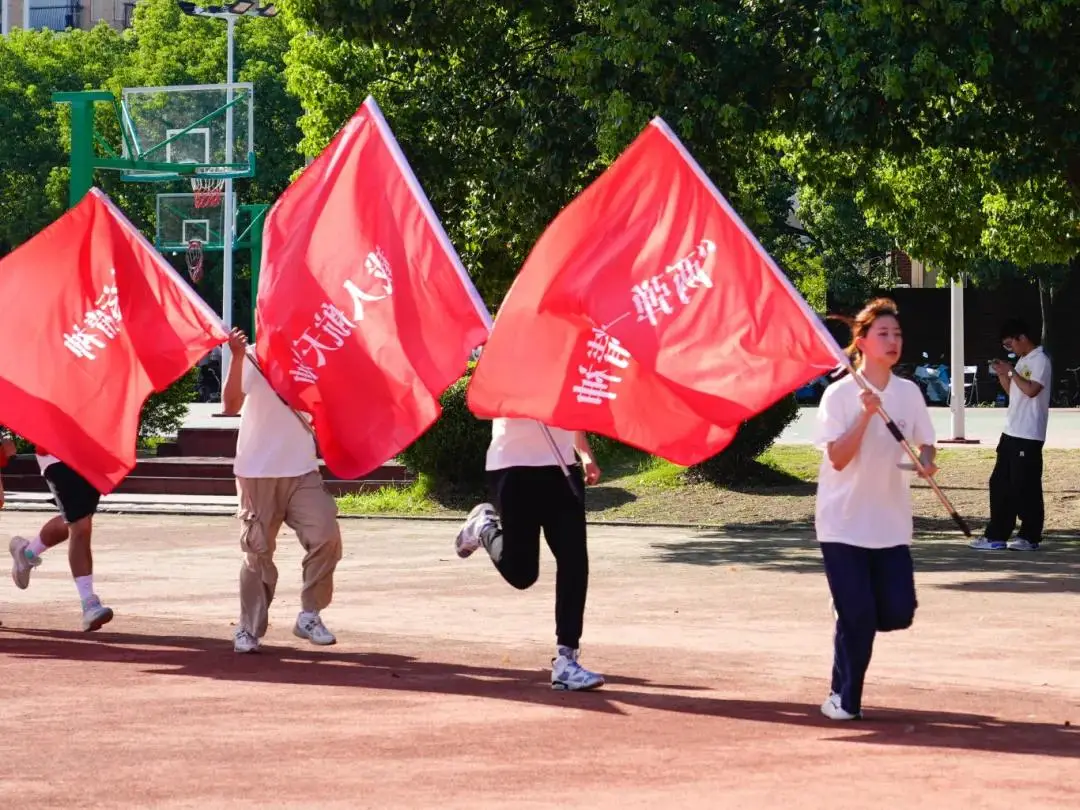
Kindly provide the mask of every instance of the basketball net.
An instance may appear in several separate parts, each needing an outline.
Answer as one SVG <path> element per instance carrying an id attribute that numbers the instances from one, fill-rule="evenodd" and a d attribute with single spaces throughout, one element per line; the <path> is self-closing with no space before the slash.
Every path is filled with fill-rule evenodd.
<path id="1" fill-rule="evenodd" d="M 186 261 L 189 275 L 194 283 L 199 283 L 203 276 L 203 257 L 202 242 L 198 240 L 190 240 L 188 243 L 188 248 L 186 252 Z"/>
<path id="2" fill-rule="evenodd" d="M 225 178 L 215 176 L 214 170 L 205 170 L 203 173 L 191 176 L 191 185 L 194 196 L 194 207 L 200 209 L 220 206 L 224 196 Z"/>

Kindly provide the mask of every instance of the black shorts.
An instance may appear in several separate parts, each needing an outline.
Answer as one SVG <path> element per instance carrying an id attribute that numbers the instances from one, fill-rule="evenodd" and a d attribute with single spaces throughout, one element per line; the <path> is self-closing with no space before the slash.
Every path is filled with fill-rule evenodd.
<path id="1" fill-rule="evenodd" d="M 55 462 L 45 469 L 43 476 L 65 522 L 69 525 L 96 513 L 100 499 L 100 493 L 78 473 L 62 462 Z"/>

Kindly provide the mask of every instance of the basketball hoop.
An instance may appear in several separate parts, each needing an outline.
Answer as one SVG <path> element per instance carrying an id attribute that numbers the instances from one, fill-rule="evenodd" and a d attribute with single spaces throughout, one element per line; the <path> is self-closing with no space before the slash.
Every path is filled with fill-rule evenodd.
<path id="1" fill-rule="evenodd" d="M 207 168 L 202 170 L 191 177 L 191 185 L 194 196 L 194 207 L 200 209 L 220 206 L 223 199 L 226 178 L 218 175 L 229 172 L 227 170 Z"/>
<path id="2" fill-rule="evenodd" d="M 199 283 L 203 276 L 203 257 L 202 242 L 196 239 L 188 241 L 188 248 L 186 254 L 186 259 L 189 275 L 194 283 Z"/>

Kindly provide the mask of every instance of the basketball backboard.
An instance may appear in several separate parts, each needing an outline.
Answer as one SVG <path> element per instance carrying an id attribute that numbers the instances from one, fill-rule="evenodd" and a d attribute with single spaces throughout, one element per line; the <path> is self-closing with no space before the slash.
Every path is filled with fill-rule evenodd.
<path id="1" fill-rule="evenodd" d="M 251 177 L 255 172 L 253 132 L 254 124 L 253 85 L 249 83 L 129 88 L 124 90 L 120 109 L 124 158 L 171 164 L 194 164 L 196 174 L 211 174 L 216 177 Z M 156 182 L 179 178 L 176 174 L 164 171 L 127 170 L 123 178 L 129 181 Z M 231 134 L 229 130 L 228 112 L 232 110 Z"/>
<path id="2" fill-rule="evenodd" d="M 224 249 L 224 205 L 200 208 L 195 206 L 195 195 L 190 193 L 158 194 L 157 199 L 157 217 L 155 246 L 163 253 L 181 253 L 187 250 L 191 241 L 196 240 L 202 243 L 202 251 L 219 251 Z M 234 211 L 236 210 L 234 194 Z"/>

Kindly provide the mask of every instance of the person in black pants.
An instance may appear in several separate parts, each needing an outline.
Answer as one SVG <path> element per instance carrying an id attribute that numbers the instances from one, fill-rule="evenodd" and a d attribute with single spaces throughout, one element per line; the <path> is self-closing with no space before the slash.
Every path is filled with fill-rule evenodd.
<path id="1" fill-rule="evenodd" d="M 588 582 L 588 563 L 583 484 L 594 484 L 601 476 L 585 434 L 548 428 L 559 453 L 572 475 L 568 481 L 557 461 L 539 423 L 529 420 L 500 418 L 493 420 L 493 435 L 486 462 L 488 483 L 493 503 L 481 503 L 471 511 L 454 543 L 458 557 L 466 558 L 483 545 L 505 581 L 521 591 L 533 585 L 538 577 L 541 530 L 556 561 L 556 656 L 552 660 L 551 688 L 563 690 L 588 690 L 603 686 L 604 678 L 580 665 L 579 655 Z M 575 452 L 582 458 L 578 465 Z"/>
<path id="2" fill-rule="evenodd" d="M 1001 333 L 1003 348 L 1019 356 L 1015 368 L 1003 360 L 994 360 L 993 369 L 1001 386 L 1010 394 L 1005 428 L 998 445 L 996 463 L 989 482 L 990 519 L 983 536 L 971 542 L 970 547 L 981 550 L 1036 550 L 1041 543 L 1044 524 L 1044 502 L 1042 488 L 1043 459 L 1042 451 L 1046 435 L 1051 392 L 1052 369 L 1050 361 L 1042 348 L 1036 344 L 1026 323 L 1017 318 L 1004 323 Z M 1010 540 L 1018 518 L 1022 523 L 1015 539 Z"/>

